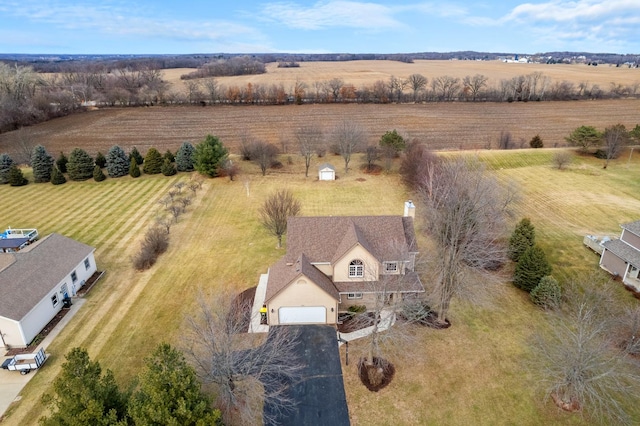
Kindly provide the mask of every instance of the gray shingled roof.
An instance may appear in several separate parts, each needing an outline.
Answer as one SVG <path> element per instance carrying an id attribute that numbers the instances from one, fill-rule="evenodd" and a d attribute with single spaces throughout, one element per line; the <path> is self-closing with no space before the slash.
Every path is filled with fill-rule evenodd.
<path id="1" fill-rule="evenodd" d="M 640 221 L 636 221 L 634 222 L 627 223 L 621 225 L 622 228 L 638 236 L 640 236 Z"/>
<path id="2" fill-rule="evenodd" d="M 78 265 L 95 250 L 94 248 L 61 235 L 53 233 L 17 253 L 0 253 L 0 265 L 6 265 L 0 272 L 0 316 L 19 321 Z"/>
<path id="3" fill-rule="evenodd" d="M 283 258 L 270 269 L 267 287 L 267 291 L 265 301 L 269 301 L 285 287 L 295 279 L 302 275 L 307 277 L 326 292 L 337 300 L 340 297 L 338 291 L 331 280 L 324 274 L 311 264 L 303 253 L 294 263 L 288 262 Z"/>
<path id="4" fill-rule="evenodd" d="M 302 253 L 306 255 L 311 263 L 332 261 L 340 249 L 344 248 L 350 242 L 359 242 L 380 261 L 391 260 L 398 260 L 397 247 L 407 247 L 409 252 L 417 252 L 412 218 L 400 216 L 328 216 L 326 217 L 292 217 L 288 219 L 287 236 L 287 251 L 286 258 L 288 262 L 295 262 L 298 256 Z"/>
<path id="5" fill-rule="evenodd" d="M 602 244 L 606 250 L 608 250 L 625 261 L 625 262 L 629 263 L 638 268 L 640 268 L 640 252 L 627 243 L 619 239 L 612 239 L 614 240 L 607 241 Z"/>

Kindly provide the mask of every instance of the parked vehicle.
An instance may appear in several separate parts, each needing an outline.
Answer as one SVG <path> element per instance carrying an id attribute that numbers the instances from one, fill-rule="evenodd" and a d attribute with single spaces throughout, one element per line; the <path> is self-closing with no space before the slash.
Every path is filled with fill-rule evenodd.
<path id="1" fill-rule="evenodd" d="M 44 364 L 47 358 L 43 348 L 41 348 L 36 354 L 19 354 L 4 361 L 1 368 L 14 371 L 19 371 L 23 375 L 28 374 L 32 370 L 39 368 Z"/>

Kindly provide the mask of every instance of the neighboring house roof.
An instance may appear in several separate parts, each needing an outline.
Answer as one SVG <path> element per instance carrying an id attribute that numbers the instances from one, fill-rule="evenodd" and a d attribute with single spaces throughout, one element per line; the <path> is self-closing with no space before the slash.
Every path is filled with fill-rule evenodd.
<path id="1" fill-rule="evenodd" d="M 284 426 L 292 425 L 319 426 L 348 426 L 350 423 L 342 370 L 335 329 L 331 326 L 321 325 L 288 325 L 296 335 L 295 351 L 298 359 L 303 366 L 300 379 L 294 383 L 285 391 L 285 396 L 295 400 L 296 406 L 292 412 L 275 411 L 273 406 L 266 400 L 264 408 L 266 412 L 276 416 L 276 424 Z"/>
<path id="2" fill-rule="evenodd" d="M 0 316 L 19 321 L 77 266 L 96 249 L 61 235 L 54 233 L 34 243 L 17 253 L 0 253 Z"/>
<path id="3" fill-rule="evenodd" d="M 305 254 L 311 263 L 329 262 L 341 256 L 358 242 L 380 261 L 389 260 L 395 260 L 399 258 L 398 250 L 407 250 L 411 252 L 417 252 L 412 218 L 401 216 L 328 216 L 326 217 L 292 217 L 288 219 L 287 234 L 287 253 L 285 257 L 287 262 L 293 263 L 301 253 Z"/>
<path id="4" fill-rule="evenodd" d="M 322 170 L 329 169 L 333 171 L 335 171 L 335 167 L 332 165 L 328 163 L 324 163 L 319 166 L 319 170 Z"/>
<path id="5" fill-rule="evenodd" d="M 8 238 L 6 239 L 0 239 L 0 249 L 16 249 L 20 247 L 29 241 L 29 238 Z"/>
<path id="6" fill-rule="evenodd" d="M 294 280 L 300 276 L 304 275 L 330 295 L 337 300 L 340 297 L 338 291 L 331 280 L 314 266 L 309 261 L 303 253 L 295 262 L 287 262 L 284 257 L 270 269 L 265 300 L 269 301 L 283 289 Z"/>
<path id="7" fill-rule="evenodd" d="M 602 244 L 605 249 L 610 251 L 617 256 L 626 262 L 631 264 L 636 267 L 640 267 L 640 251 L 639 251 L 627 243 L 619 239 L 615 239 L 613 240 L 607 241 Z"/>
<path id="8" fill-rule="evenodd" d="M 621 225 L 622 228 L 638 236 L 640 236 L 640 221 L 636 221 L 634 222 L 627 223 Z"/>

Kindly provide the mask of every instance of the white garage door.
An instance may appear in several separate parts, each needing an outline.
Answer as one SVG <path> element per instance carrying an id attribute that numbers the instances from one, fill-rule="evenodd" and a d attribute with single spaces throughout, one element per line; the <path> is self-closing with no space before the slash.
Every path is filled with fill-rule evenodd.
<path id="1" fill-rule="evenodd" d="M 326 307 L 281 307 L 279 310 L 279 324 L 291 324 L 326 323 Z"/>
<path id="2" fill-rule="evenodd" d="M 334 180 L 333 175 L 334 172 L 330 171 L 322 171 L 321 174 L 321 180 Z"/>

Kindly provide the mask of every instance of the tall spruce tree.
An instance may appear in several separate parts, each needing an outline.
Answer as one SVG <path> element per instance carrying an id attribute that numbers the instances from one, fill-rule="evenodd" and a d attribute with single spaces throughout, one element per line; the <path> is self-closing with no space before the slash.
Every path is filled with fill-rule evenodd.
<path id="1" fill-rule="evenodd" d="M 226 161 L 228 156 L 228 151 L 217 137 L 208 134 L 205 139 L 196 146 L 194 157 L 194 168 L 200 173 L 210 177 L 214 177 L 218 176 L 222 167 Z"/>
<path id="2" fill-rule="evenodd" d="M 14 162 L 10 156 L 3 152 L 0 156 L 0 184 L 9 184 L 9 175 L 10 169 Z"/>
<path id="3" fill-rule="evenodd" d="M 143 172 L 146 174 L 156 174 L 161 173 L 163 160 L 162 156 L 157 149 L 152 147 L 148 151 L 145 157 L 143 165 Z"/>
<path id="4" fill-rule="evenodd" d="M 93 177 L 96 182 L 100 182 L 105 180 L 106 178 L 106 176 L 102 170 L 98 165 L 95 165 L 93 173 Z"/>
<path id="5" fill-rule="evenodd" d="M 107 162 L 105 156 L 100 152 L 96 153 L 95 164 L 99 166 L 100 168 L 104 168 L 105 167 Z"/>
<path id="6" fill-rule="evenodd" d="M 548 261 L 544 252 L 539 246 L 535 245 L 525 250 L 521 256 L 515 268 L 513 282 L 515 286 L 530 293 L 540 282 L 543 277 L 550 275 L 552 268 Z"/>
<path id="7" fill-rule="evenodd" d="M 66 179 L 64 175 L 55 164 L 52 168 L 51 179 L 51 183 L 54 185 L 58 185 L 66 183 Z"/>
<path id="8" fill-rule="evenodd" d="M 123 149 L 117 145 L 115 145 L 109 149 L 106 158 L 106 165 L 107 171 L 110 177 L 119 177 L 127 175 L 129 172 L 129 167 L 130 163 L 128 157 Z"/>
<path id="9" fill-rule="evenodd" d="M 141 173 L 140 168 L 136 161 L 135 157 L 131 157 L 129 168 L 129 175 L 134 178 L 137 178 L 141 176 Z"/>
<path id="10" fill-rule="evenodd" d="M 10 186 L 23 186 L 27 184 L 28 180 L 24 176 L 20 168 L 14 163 L 9 169 L 8 180 Z"/>
<path id="11" fill-rule="evenodd" d="M 176 166 L 178 171 L 185 172 L 190 172 L 194 170 L 194 158 L 195 148 L 188 142 L 184 142 L 179 148 L 176 154 Z"/>
<path id="12" fill-rule="evenodd" d="M 74 181 L 81 181 L 89 179 L 93 176 L 94 164 L 93 158 L 85 151 L 79 148 L 75 148 L 70 154 L 68 163 L 67 164 L 68 178 Z"/>
<path id="13" fill-rule="evenodd" d="M 67 173 L 67 167 L 68 159 L 66 155 L 61 151 L 60 154 L 56 160 L 56 164 L 58 168 L 61 173 Z"/>
<path id="14" fill-rule="evenodd" d="M 134 146 L 131 151 L 129 157 L 131 158 L 135 158 L 137 166 L 143 164 L 144 159 L 136 147 Z"/>
<path id="15" fill-rule="evenodd" d="M 508 254 L 509 258 L 515 262 L 517 262 L 526 249 L 532 247 L 535 243 L 535 229 L 529 218 L 523 218 L 516 226 L 511 236 L 509 241 Z"/>
<path id="16" fill-rule="evenodd" d="M 54 163 L 53 157 L 46 151 L 45 147 L 41 145 L 36 145 L 32 151 L 31 160 L 33 171 L 34 182 L 39 183 L 50 182 L 51 178 L 52 167 Z"/>

